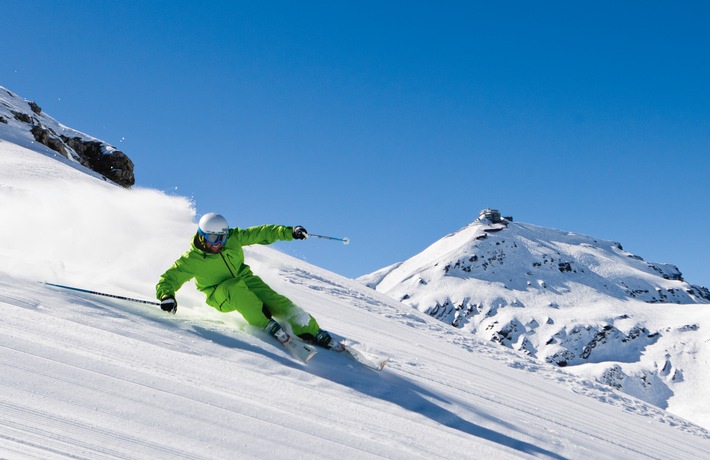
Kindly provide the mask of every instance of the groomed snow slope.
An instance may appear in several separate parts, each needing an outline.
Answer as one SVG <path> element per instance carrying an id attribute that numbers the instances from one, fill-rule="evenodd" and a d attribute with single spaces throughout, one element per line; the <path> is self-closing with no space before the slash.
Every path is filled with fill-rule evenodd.
<path id="1" fill-rule="evenodd" d="M 352 281 L 261 246 L 249 249 L 246 256 L 257 274 L 317 317 L 322 326 L 392 357 L 387 368 L 378 374 L 342 355 L 322 350 L 307 367 L 294 362 L 262 332 L 249 329 L 236 314 L 222 315 L 208 307 L 192 287 L 179 292 L 180 307 L 176 316 L 165 315 L 156 307 L 70 292 L 36 283 L 46 281 L 150 299 L 158 275 L 186 248 L 195 226 L 189 201 L 150 190 L 126 190 L 108 185 L 52 159 L 6 142 L 0 143 L 0 252 L 0 458 L 194 458 L 207 459 L 329 456 L 347 458 L 703 458 L 710 452 L 710 433 L 664 411 L 500 347 L 485 343 Z"/>

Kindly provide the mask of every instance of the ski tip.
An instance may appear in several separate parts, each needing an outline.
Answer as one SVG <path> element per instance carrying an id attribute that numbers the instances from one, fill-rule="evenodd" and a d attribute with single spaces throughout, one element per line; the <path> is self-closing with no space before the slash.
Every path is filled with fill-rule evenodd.
<path id="1" fill-rule="evenodd" d="M 376 371 L 382 371 L 389 359 L 388 357 L 383 357 L 369 352 L 363 351 L 346 344 L 344 344 L 344 349 L 357 361 L 369 368 Z"/>

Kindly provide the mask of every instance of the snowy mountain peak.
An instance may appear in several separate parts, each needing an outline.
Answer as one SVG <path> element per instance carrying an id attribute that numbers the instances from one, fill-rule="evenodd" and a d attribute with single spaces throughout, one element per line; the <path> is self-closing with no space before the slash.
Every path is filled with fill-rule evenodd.
<path id="1" fill-rule="evenodd" d="M 703 350 L 710 335 L 700 331 L 710 312 L 710 292 L 706 288 L 687 284 L 676 266 L 652 263 L 624 250 L 618 242 L 518 222 L 502 217 L 496 209 L 486 209 L 469 225 L 437 241 L 420 253 L 405 261 L 360 278 L 364 284 L 444 322 L 478 336 L 597 380 L 664 408 L 673 404 L 673 394 L 679 406 L 684 388 L 707 392 L 708 378 L 693 369 L 700 363 L 686 351 L 689 343 Z"/>
<path id="2" fill-rule="evenodd" d="M 96 173 L 102 177 L 124 187 L 129 187 L 135 184 L 132 161 L 122 152 L 105 142 L 83 133 L 64 126 L 42 111 L 41 107 L 35 102 L 23 99 L 0 85 L 0 138 L 10 142 L 46 155 L 57 157 L 58 155 L 69 164 L 85 172 Z"/>
<path id="3" fill-rule="evenodd" d="M 685 282 L 679 269 L 672 265 L 646 262 L 640 257 L 625 251 L 619 243 L 568 232 L 517 223 L 484 210 L 478 219 L 462 229 L 439 240 L 419 254 L 404 262 L 360 279 L 370 286 L 388 294 L 400 294 L 400 298 L 414 304 L 414 299 L 434 290 L 440 293 L 446 291 L 456 303 L 461 300 L 457 296 L 466 285 L 484 281 L 535 304 L 557 298 L 569 306 L 573 291 L 580 289 L 590 290 L 618 299 L 636 299 L 649 303 L 710 303 L 710 294 L 706 288 L 691 285 Z M 422 287 L 435 284 L 436 289 Z"/>

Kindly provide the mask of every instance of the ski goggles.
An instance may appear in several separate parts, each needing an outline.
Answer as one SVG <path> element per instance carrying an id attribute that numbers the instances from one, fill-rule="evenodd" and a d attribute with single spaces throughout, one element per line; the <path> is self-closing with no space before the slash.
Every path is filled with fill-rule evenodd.
<path id="1" fill-rule="evenodd" d="M 209 243 L 211 245 L 223 245 L 227 242 L 228 234 L 226 233 L 207 233 L 198 228 L 198 234 L 203 238 L 205 242 Z"/>

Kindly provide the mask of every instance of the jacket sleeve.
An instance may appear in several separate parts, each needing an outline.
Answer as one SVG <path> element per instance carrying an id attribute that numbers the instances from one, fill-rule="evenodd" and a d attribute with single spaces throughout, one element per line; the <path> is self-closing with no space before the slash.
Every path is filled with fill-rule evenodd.
<path id="1" fill-rule="evenodd" d="M 185 283 L 194 277 L 194 271 L 190 269 L 190 260 L 187 254 L 178 259 L 161 277 L 156 287 L 156 298 L 161 299 L 167 296 L 175 296 L 175 292 Z"/>
<path id="2" fill-rule="evenodd" d="M 288 226 L 270 225 L 263 225 L 242 229 L 235 229 L 234 233 L 237 237 L 241 245 L 266 244 L 270 244 L 280 240 L 283 241 L 289 241 L 293 240 L 293 227 Z"/>

